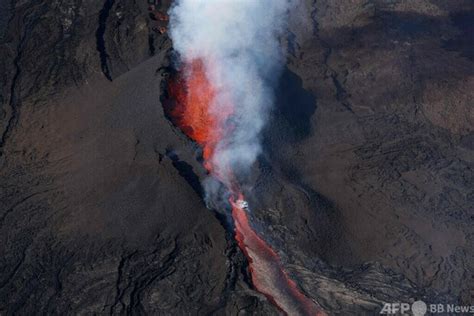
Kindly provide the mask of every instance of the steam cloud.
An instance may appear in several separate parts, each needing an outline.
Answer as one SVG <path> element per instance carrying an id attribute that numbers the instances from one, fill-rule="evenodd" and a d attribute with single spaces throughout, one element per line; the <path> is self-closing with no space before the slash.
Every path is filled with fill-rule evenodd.
<path id="1" fill-rule="evenodd" d="M 170 14 L 171 27 L 170 31 L 174 47 L 183 61 L 202 60 L 206 68 L 207 75 L 216 90 L 215 100 L 209 110 L 217 115 L 223 108 L 232 104 L 233 110 L 229 131 L 218 146 L 211 162 L 216 168 L 224 183 L 229 186 L 230 178 L 226 178 L 226 169 L 231 168 L 234 173 L 247 173 L 261 152 L 260 133 L 268 117 L 268 113 L 273 101 L 272 86 L 283 65 L 283 54 L 278 38 L 282 33 L 286 20 L 286 14 L 292 2 L 287 0 L 180 0 L 175 2 Z"/>

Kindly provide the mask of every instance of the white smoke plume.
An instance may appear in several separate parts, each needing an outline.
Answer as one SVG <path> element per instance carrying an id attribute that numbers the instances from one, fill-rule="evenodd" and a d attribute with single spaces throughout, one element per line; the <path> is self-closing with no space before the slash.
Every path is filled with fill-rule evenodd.
<path id="1" fill-rule="evenodd" d="M 283 51 L 279 43 L 279 39 L 285 27 L 287 12 L 290 8 L 292 1 L 286 0 L 176 0 L 170 12 L 170 32 L 174 47 L 183 61 L 201 59 L 206 67 L 208 78 L 217 90 L 215 101 L 211 108 L 216 114 L 231 102 L 234 108 L 232 120 L 233 129 L 218 147 L 212 162 L 219 170 L 230 166 L 234 172 L 248 172 L 261 152 L 260 133 L 268 117 L 268 113 L 273 101 L 272 87 L 280 73 L 284 60 Z M 225 181 L 231 179 L 219 179 Z"/>

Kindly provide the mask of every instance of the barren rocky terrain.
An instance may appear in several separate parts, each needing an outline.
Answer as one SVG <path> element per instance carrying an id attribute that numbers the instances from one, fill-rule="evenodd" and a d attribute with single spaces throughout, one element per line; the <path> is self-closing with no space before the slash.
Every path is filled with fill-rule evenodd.
<path id="1" fill-rule="evenodd" d="M 279 314 L 278 310 L 252 286 L 245 257 L 236 245 L 226 210 L 205 208 L 200 182 L 205 176 L 198 147 L 165 117 L 163 105 L 166 101 L 165 81 L 173 67 L 172 43 L 166 34 L 154 32 L 145 1 L 107 0 L 0 1 L 0 314 L 155 314 L 162 315 L 243 314 Z M 410 302 L 420 299 L 433 303 L 474 304 L 474 29 L 474 4 L 468 0 L 300 0 L 290 14 L 287 36 L 280 40 L 288 61 L 275 90 L 275 105 L 263 136 L 264 149 L 250 181 L 253 185 L 246 194 L 252 207 L 252 225 L 279 253 L 286 268 L 301 290 L 331 314 L 371 315 L 379 312 L 384 302 Z"/>

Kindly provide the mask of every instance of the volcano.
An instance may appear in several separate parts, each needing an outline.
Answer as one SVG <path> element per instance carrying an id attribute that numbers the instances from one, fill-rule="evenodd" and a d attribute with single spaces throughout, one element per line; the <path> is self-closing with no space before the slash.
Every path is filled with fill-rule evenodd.
<path id="1" fill-rule="evenodd" d="M 469 0 L 391 1 L 291 1 L 222 1 L 212 0 L 108 1 L 6 1 L 0 2 L 0 315 L 138 314 L 165 315 L 279 315 L 284 314 L 373 315 L 402 306 L 469 306 L 473 305 L 473 169 L 474 145 L 472 24 L 474 8 Z"/>
<path id="2" fill-rule="evenodd" d="M 212 160 L 217 145 L 221 143 L 224 133 L 232 133 L 234 126 L 228 123 L 233 113 L 233 105 L 228 103 L 217 111 L 213 111 L 211 107 L 215 97 L 215 89 L 206 74 L 203 62 L 198 59 L 184 64 L 183 68 L 179 74 L 168 83 L 168 91 L 172 100 L 167 102 L 169 109 L 164 108 L 173 122 L 190 138 L 202 146 L 204 165 L 212 177 L 222 180 L 226 172 L 225 178 L 232 177 L 233 172 L 230 166 L 217 170 Z M 236 179 L 232 178 L 230 186 L 226 188 L 231 196 L 229 201 L 232 209 L 231 215 L 234 221 L 235 235 L 238 245 L 249 261 L 249 268 L 253 283 L 256 289 L 263 294 L 281 310 L 288 315 L 325 315 L 319 306 L 301 292 L 294 281 L 290 279 L 280 263 L 280 258 L 270 245 L 261 238 L 250 225 L 247 212 L 248 204 L 241 193 Z"/>

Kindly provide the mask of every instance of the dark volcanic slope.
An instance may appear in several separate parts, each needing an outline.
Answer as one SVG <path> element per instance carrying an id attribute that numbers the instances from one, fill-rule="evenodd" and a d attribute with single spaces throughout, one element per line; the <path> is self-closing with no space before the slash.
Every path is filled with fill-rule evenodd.
<path id="1" fill-rule="evenodd" d="M 182 175 L 180 160 L 194 161 L 195 172 L 201 172 L 194 156 L 195 147 L 172 127 L 164 117 L 160 101 L 161 68 L 166 62 L 165 56 L 170 46 L 169 40 L 148 32 L 146 2 L 136 6 L 124 1 L 116 1 L 110 6 L 76 1 L 19 4 L 14 8 L 2 47 L 2 129 L 0 185 L 0 313 L 108 314 L 148 312 L 154 314 L 203 314 L 227 308 L 230 314 L 244 307 L 267 313 L 273 313 L 275 309 L 258 294 L 250 290 L 241 271 L 243 256 L 235 251 L 235 245 L 227 240 L 222 226 Z M 149 45 L 156 45 L 157 56 L 149 56 Z M 110 10 L 106 22 L 103 10 Z M 104 69 L 113 81 L 109 81 L 103 73 Z M 107 67 L 102 63 L 105 55 Z"/>
<path id="2" fill-rule="evenodd" d="M 473 171 L 474 155 L 472 143 L 474 135 L 474 72 L 472 51 L 473 41 L 472 24 L 466 23 L 466 18 L 474 14 L 472 1 L 307 1 L 293 19 L 288 47 L 291 54 L 280 92 L 287 102 L 278 107 L 274 124 L 278 130 L 291 129 L 296 119 L 304 121 L 291 136 L 271 137 L 273 167 L 284 172 L 286 179 L 310 197 L 317 192 L 329 200 L 334 208 L 328 220 L 315 219 L 310 229 L 324 232 L 330 224 L 330 234 L 320 232 L 326 242 L 308 246 L 330 263 L 336 265 L 357 266 L 365 262 L 377 261 L 396 272 L 402 274 L 424 293 L 436 291 L 448 300 L 468 304 L 473 302 L 474 245 L 473 234 L 474 206 L 473 199 L 474 175 Z M 282 213 L 290 220 L 298 207 L 283 201 L 288 209 Z M 291 89 L 287 79 L 298 75 L 302 81 Z M 309 91 L 315 98 L 310 108 L 307 95 Z M 457 46 L 449 44 L 454 42 L 467 44 Z"/>
<path id="3" fill-rule="evenodd" d="M 15 4 L 0 0 L 0 138 L 0 314 L 76 313 L 119 314 L 236 314 L 244 311 L 257 314 L 277 314 L 277 310 L 249 284 L 245 260 L 214 213 L 204 207 L 198 182 L 205 173 L 197 158 L 196 147 L 165 119 L 160 101 L 171 45 L 168 38 L 153 32 L 144 1 L 20 1 Z M 408 301 L 421 298 L 430 302 L 473 303 L 474 140 L 473 7 L 471 1 L 451 0 L 400 1 L 364 0 L 312 1 L 302 1 L 291 13 L 288 38 L 282 41 L 290 56 L 276 92 L 276 106 L 264 137 L 265 153 L 255 167 L 253 192 L 246 192 L 252 206 L 255 227 L 280 253 L 288 270 L 303 291 L 329 311 L 360 314 L 378 312 L 383 301 Z"/>

